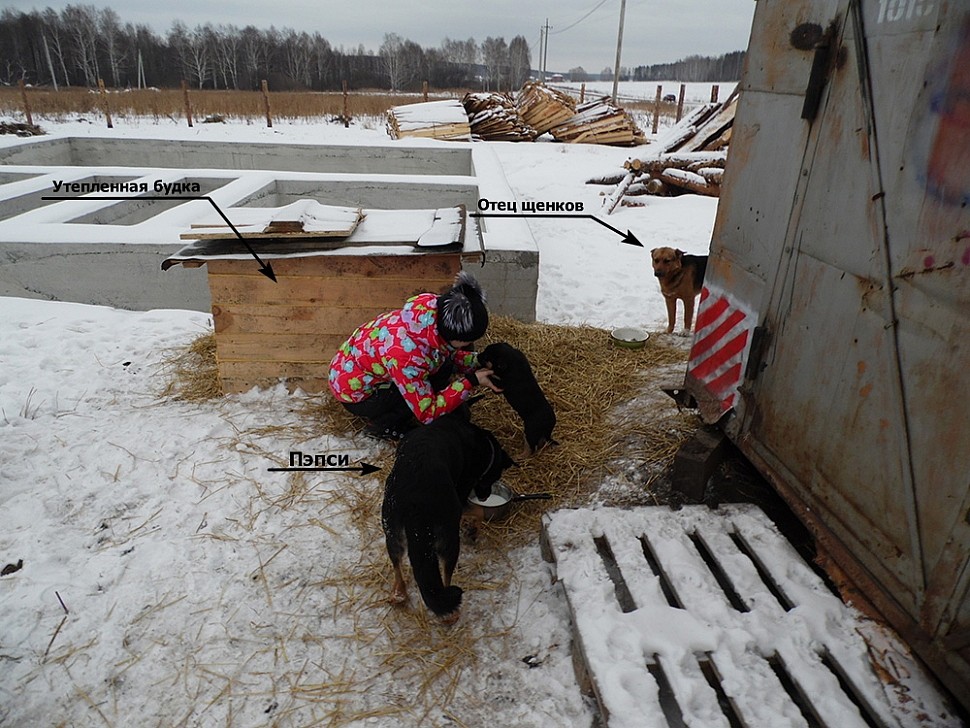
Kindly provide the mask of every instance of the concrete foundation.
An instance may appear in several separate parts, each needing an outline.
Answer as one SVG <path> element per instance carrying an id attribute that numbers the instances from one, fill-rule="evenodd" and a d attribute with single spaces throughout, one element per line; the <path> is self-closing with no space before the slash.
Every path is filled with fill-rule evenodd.
<path id="1" fill-rule="evenodd" d="M 514 200 L 495 156 L 484 143 L 413 147 L 397 145 L 383 147 L 289 144 L 265 144 L 73 137 L 34 139 L 0 149 L 0 295 L 107 305 L 123 309 L 182 308 L 207 311 L 211 308 L 205 273 L 178 268 L 162 273 L 161 262 L 186 244 L 178 236 L 213 208 L 205 199 L 173 199 L 186 193 L 163 194 L 162 189 L 198 189 L 188 195 L 211 198 L 222 210 L 231 207 L 277 207 L 308 197 L 326 204 L 385 209 L 416 209 L 463 205 L 474 213 L 479 199 Z M 472 271 L 484 283 L 493 313 L 534 321 L 538 274 L 538 249 L 524 221 L 517 219 L 479 221 L 485 252 L 485 265 Z M 148 192 L 91 192 L 82 199 L 42 199 L 73 196 L 98 184 L 143 183 Z"/>

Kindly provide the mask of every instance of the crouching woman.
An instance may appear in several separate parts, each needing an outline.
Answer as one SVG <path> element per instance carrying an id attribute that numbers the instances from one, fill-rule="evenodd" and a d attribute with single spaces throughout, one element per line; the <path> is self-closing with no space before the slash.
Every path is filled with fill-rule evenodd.
<path id="1" fill-rule="evenodd" d="M 443 294 L 421 293 L 407 300 L 402 308 L 385 313 L 357 329 L 338 350 L 330 365 L 329 386 L 335 398 L 352 414 L 366 420 L 365 432 L 374 437 L 395 440 L 418 424 L 425 424 L 458 407 L 470 398 L 480 384 L 500 392 L 490 378 L 492 371 L 478 367 L 477 355 L 470 347 L 486 333 L 488 322 L 486 297 L 478 282 L 468 273 L 460 272 L 450 290 Z"/>

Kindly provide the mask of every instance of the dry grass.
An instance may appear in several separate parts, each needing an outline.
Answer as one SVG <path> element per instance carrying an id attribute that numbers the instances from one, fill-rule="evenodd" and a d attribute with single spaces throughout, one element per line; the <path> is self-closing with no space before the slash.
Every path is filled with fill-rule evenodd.
<path id="1" fill-rule="evenodd" d="M 560 445 L 544 449 L 532 458 L 520 458 L 524 448 L 522 423 L 500 395 L 489 394 L 474 405 L 474 421 L 492 431 L 520 466 L 506 472 L 505 481 L 519 493 L 549 492 L 553 495 L 552 507 L 574 507 L 589 504 L 603 481 L 611 478 L 629 481 L 630 487 L 620 496 L 597 496 L 619 506 L 654 501 L 649 491 L 652 482 L 665 471 L 680 445 L 696 428 L 695 418 L 677 412 L 672 402 L 656 395 L 661 382 L 673 380 L 686 357 L 683 347 L 671 343 L 679 340 L 657 335 L 640 351 L 612 347 L 606 331 L 597 328 L 526 324 L 504 317 L 493 317 L 488 336 L 480 345 L 503 340 L 524 351 L 558 416 L 554 436 Z M 163 395 L 195 403 L 221 396 L 216 362 L 214 334 L 198 337 L 186 349 L 175 352 L 165 365 L 170 378 Z M 325 392 L 307 397 L 302 408 L 301 436 L 331 433 L 361 434 L 363 422 L 352 417 Z M 534 536 L 538 528 L 538 518 L 549 503 L 521 503 L 506 521 L 491 528 L 520 543 Z M 371 461 L 386 473 L 393 463 L 393 450 L 377 447 Z M 376 515 L 380 503 L 370 503 L 366 509 L 356 503 L 348 512 Z M 240 434 L 251 439 L 265 436 L 265 431 Z"/>
<path id="2" fill-rule="evenodd" d="M 26 92 L 33 119 L 65 120 L 80 117 L 104 117 L 106 104 L 114 122 L 130 118 L 148 118 L 186 123 L 185 96 L 180 89 L 109 90 L 104 96 L 91 89 L 69 87 L 55 91 L 49 88 L 29 88 Z M 277 120 L 341 120 L 345 115 L 352 119 L 369 119 L 380 123 L 392 106 L 422 102 L 423 94 L 364 90 L 348 92 L 346 106 L 341 92 L 277 91 L 269 92 L 271 116 Z M 261 91 L 202 90 L 189 89 L 189 104 L 194 123 L 200 124 L 210 120 L 244 120 L 265 124 L 265 102 Z M 0 87 L 0 116 L 26 118 L 22 93 L 18 87 Z M 622 101 L 622 106 L 635 117 L 645 131 L 652 123 L 654 100 L 629 100 Z M 447 89 L 430 93 L 428 99 L 461 99 L 468 89 Z M 665 126 L 674 122 L 677 104 L 661 103 L 661 112 Z"/>
<path id="3" fill-rule="evenodd" d="M 513 621 L 504 623 L 493 615 L 495 603 L 516 603 L 519 584 L 511 548 L 535 542 L 544 510 L 603 502 L 603 479 L 624 478 L 630 466 L 644 474 L 634 485 L 641 502 L 650 502 L 649 484 L 695 425 L 663 395 L 654 395 L 661 382 L 680 369 L 686 357 L 683 339 L 658 335 L 642 351 L 613 348 L 604 329 L 530 324 L 494 316 L 487 341 L 507 341 L 525 352 L 557 413 L 556 446 L 506 472 L 506 481 L 519 492 L 551 492 L 555 500 L 517 505 L 508 521 L 486 524 L 475 544 L 464 546 L 455 581 L 466 591 L 465 614 L 456 625 L 444 627 L 423 607 L 412 583 L 409 608 L 391 607 L 386 600 L 393 579 L 380 528 L 381 474 L 374 477 L 343 476 L 336 487 L 326 487 L 300 472 L 290 473 L 279 487 L 245 477 L 251 497 L 236 520 L 251 532 L 257 559 L 250 577 L 260 585 L 266 604 L 264 615 L 276 615 L 278 635 L 251 657 L 253 664 L 287 659 L 270 696 L 254 696 L 279 705 L 273 720 L 313 721 L 317 725 L 346 726 L 373 718 L 403 725 L 465 725 L 470 716 L 487 715 L 488 706 L 475 687 L 495 660 L 521 659 L 521 639 Z M 368 444 L 359 433 L 361 425 L 326 393 L 306 397 L 295 424 L 236 430 L 226 448 L 271 458 L 277 442 L 338 435 Z M 289 573 L 281 584 L 277 564 L 288 555 L 286 534 L 262 535 L 257 524 L 269 512 L 291 512 L 290 528 L 317 531 L 323 542 L 359 544 L 360 552 L 306 582 Z M 218 397 L 212 336 L 202 336 L 169 361 L 169 395 L 195 402 Z M 522 448 L 522 424 L 501 396 L 491 394 L 474 406 L 474 421 L 492 430 L 511 454 Z M 330 663 L 304 663 L 293 656 L 339 644 L 352 645 L 353 660 Z M 396 451 L 391 444 L 372 442 L 366 459 L 388 473 Z M 324 619 L 319 629 L 308 633 L 297 615 L 318 611 Z M 207 493 L 224 486 L 222 480 L 201 484 Z M 232 688 L 236 698 L 247 689 L 242 683 Z"/>
<path id="4" fill-rule="evenodd" d="M 217 368 L 215 335 L 211 333 L 198 337 L 183 349 L 174 351 L 163 364 L 163 370 L 168 377 L 168 381 L 161 395 L 185 401 L 198 402 L 210 400 L 223 394 Z"/>
<path id="5" fill-rule="evenodd" d="M 35 118 L 63 119 L 79 116 L 103 116 L 105 102 L 113 118 L 142 117 L 180 121 L 185 120 L 185 97 L 180 89 L 152 89 L 111 91 L 104 95 L 84 88 L 68 88 L 55 91 L 43 87 L 27 90 L 28 103 Z M 190 90 L 189 102 L 194 122 L 203 123 L 208 118 L 265 120 L 265 101 L 261 91 Z M 333 118 L 344 114 L 344 94 L 337 92 L 271 92 L 269 96 L 272 118 L 287 120 Z M 351 117 L 381 117 L 393 106 L 423 101 L 423 95 L 372 91 L 348 92 L 346 112 Z M 18 88 L 0 88 L 0 115 L 24 116 L 23 96 Z M 440 92 L 429 97 L 462 98 L 463 90 Z"/>

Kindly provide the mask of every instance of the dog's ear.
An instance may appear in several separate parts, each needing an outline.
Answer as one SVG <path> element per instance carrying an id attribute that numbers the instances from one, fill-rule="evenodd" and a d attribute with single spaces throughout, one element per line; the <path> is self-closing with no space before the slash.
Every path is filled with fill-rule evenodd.
<path id="1" fill-rule="evenodd" d="M 683 257 L 684 253 L 685 252 L 679 249 L 676 249 L 675 253 L 678 260 L 679 261 L 681 261 Z"/>

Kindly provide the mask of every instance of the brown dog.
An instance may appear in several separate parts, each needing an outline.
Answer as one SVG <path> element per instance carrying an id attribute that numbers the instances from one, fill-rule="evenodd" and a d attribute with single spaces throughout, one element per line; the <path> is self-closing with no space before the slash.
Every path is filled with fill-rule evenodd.
<path id="1" fill-rule="evenodd" d="M 676 303 L 678 299 L 684 302 L 684 332 L 691 331 L 693 320 L 695 297 L 700 294 L 708 260 L 708 256 L 689 255 L 680 250 L 669 247 L 659 247 L 651 251 L 652 264 L 654 275 L 658 278 L 667 309 L 668 319 L 667 333 L 672 333 L 675 327 L 676 317 Z"/>

